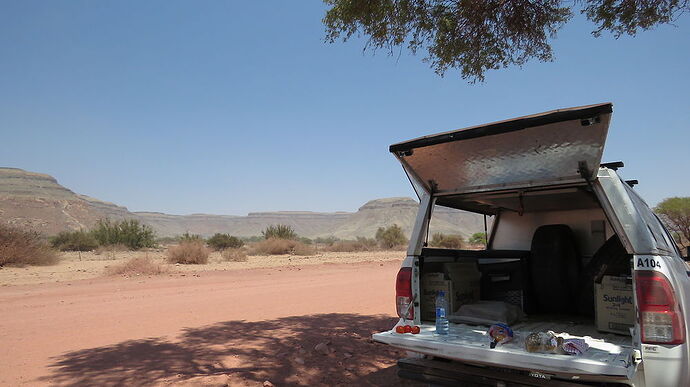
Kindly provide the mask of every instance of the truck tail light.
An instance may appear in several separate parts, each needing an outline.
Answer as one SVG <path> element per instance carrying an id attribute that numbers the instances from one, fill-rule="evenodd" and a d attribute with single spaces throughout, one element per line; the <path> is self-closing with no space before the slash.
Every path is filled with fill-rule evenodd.
<path id="1" fill-rule="evenodd" d="M 640 312 L 641 339 L 644 344 L 681 344 L 685 342 L 685 328 L 684 319 L 673 289 L 667 277 L 660 272 L 639 270 L 635 272 L 635 282 L 639 312 Z"/>
<path id="2" fill-rule="evenodd" d="M 398 272 L 396 280 L 396 307 L 398 316 L 404 319 L 412 320 L 414 317 L 414 309 L 411 304 L 413 300 L 412 291 L 412 267 L 403 267 Z"/>

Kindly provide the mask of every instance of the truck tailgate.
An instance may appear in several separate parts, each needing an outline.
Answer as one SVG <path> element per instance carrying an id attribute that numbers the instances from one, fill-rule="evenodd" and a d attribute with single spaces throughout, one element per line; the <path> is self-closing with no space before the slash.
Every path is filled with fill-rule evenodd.
<path id="1" fill-rule="evenodd" d="M 398 334 L 392 330 L 373 335 L 373 340 L 400 348 L 435 356 L 472 363 L 566 375 L 599 375 L 627 381 L 634 374 L 636 366 L 632 361 L 633 348 L 585 337 L 590 347 L 583 355 L 576 356 L 527 352 L 522 345 L 524 338 L 531 332 L 515 330 L 515 340 L 492 350 L 489 346 L 489 339 L 484 328 L 462 324 L 451 324 L 450 336 L 446 337 L 434 335 L 434 325 L 424 324 L 419 334 Z"/>

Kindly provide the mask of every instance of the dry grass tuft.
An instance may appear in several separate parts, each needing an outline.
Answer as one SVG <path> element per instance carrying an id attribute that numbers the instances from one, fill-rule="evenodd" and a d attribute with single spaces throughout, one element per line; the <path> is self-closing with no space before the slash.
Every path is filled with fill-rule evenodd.
<path id="1" fill-rule="evenodd" d="M 0 225 L 0 267 L 7 265 L 16 266 L 37 265 L 44 266 L 56 264 L 59 260 L 58 254 L 44 241 L 38 233 L 21 229 L 16 227 L 5 225 Z"/>
<path id="2" fill-rule="evenodd" d="M 170 247 L 167 252 L 167 258 L 169 263 L 192 264 L 204 264 L 208 263 L 208 258 L 210 253 L 209 249 L 205 247 L 203 241 L 185 241 L 176 246 Z"/>
<path id="3" fill-rule="evenodd" d="M 299 256 L 309 256 L 314 255 L 316 254 L 316 250 L 313 246 L 309 245 L 299 242 L 297 242 L 293 248 L 291 252 L 291 254 Z"/>
<path id="4" fill-rule="evenodd" d="M 246 252 L 243 248 L 228 248 L 221 251 L 221 256 L 225 261 L 238 262 L 244 262 L 248 261 L 248 258 Z"/>
<path id="5" fill-rule="evenodd" d="M 326 251 L 337 252 L 353 252 L 372 251 L 377 250 L 376 240 L 371 239 L 362 238 L 357 240 L 351 240 L 339 241 L 335 242 L 331 245 L 325 247 L 322 249 Z"/>
<path id="6" fill-rule="evenodd" d="M 314 255 L 317 251 L 311 246 L 309 246 L 301 242 L 293 240 L 271 238 L 256 243 L 251 246 L 250 255 L 282 255 L 286 254 L 303 255 Z"/>
<path id="7" fill-rule="evenodd" d="M 130 250 L 126 245 L 122 244 L 112 244 L 114 245 L 101 246 L 94 250 L 94 255 L 105 255 L 106 259 L 116 259 L 115 253 L 120 252 L 128 251 Z"/>
<path id="8" fill-rule="evenodd" d="M 136 276 L 141 275 L 158 275 L 166 273 L 168 270 L 164 266 L 145 256 L 141 256 L 139 257 L 135 257 L 123 263 L 106 268 L 106 275 L 113 275 Z"/>

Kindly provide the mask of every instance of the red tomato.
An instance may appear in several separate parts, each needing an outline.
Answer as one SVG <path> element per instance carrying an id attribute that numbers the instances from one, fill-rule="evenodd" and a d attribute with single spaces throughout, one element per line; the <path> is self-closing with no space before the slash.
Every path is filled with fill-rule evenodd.
<path id="1" fill-rule="evenodd" d="M 411 333 L 414 334 L 419 334 L 421 329 L 420 328 L 420 327 L 415 325 L 411 327 Z"/>
<path id="2" fill-rule="evenodd" d="M 404 328 L 404 333 L 411 333 L 412 331 L 412 327 L 409 325 L 405 325 Z"/>
<path id="3" fill-rule="evenodd" d="M 405 331 L 405 330 L 403 326 L 396 326 L 395 331 L 396 329 L 396 332 L 401 334 L 406 332 Z"/>

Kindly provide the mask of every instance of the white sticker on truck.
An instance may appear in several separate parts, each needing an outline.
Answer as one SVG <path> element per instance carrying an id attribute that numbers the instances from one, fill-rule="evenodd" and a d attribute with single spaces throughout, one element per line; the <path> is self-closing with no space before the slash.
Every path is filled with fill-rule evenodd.
<path id="1" fill-rule="evenodd" d="M 662 269 L 662 264 L 661 260 L 657 257 L 651 256 L 638 256 L 636 259 L 636 267 L 644 269 Z"/>
<path id="2" fill-rule="evenodd" d="M 667 278 L 671 279 L 670 266 L 668 261 L 673 258 L 660 256 L 652 255 L 635 255 L 633 258 L 634 270 L 652 270 L 660 272 L 664 274 Z"/>

